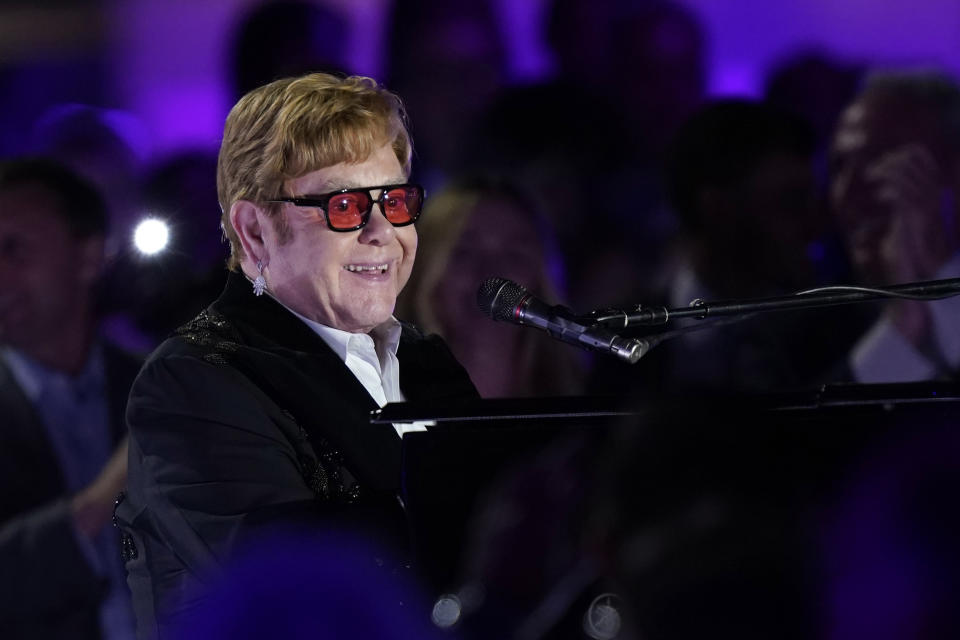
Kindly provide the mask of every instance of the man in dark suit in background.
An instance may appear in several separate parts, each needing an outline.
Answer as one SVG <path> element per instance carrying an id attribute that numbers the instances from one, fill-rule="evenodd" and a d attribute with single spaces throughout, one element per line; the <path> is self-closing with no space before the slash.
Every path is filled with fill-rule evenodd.
<path id="1" fill-rule="evenodd" d="M 63 167 L 45 160 L 29 159 L 0 164 L 0 346 L 0 638 L 130 638 L 133 632 L 132 611 L 118 556 L 119 536 L 109 522 L 113 503 L 125 480 L 127 447 L 123 419 L 127 393 L 140 362 L 103 342 L 97 335 L 95 288 L 103 267 L 107 214 L 102 198 L 91 186 Z"/>
<path id="2" fill-rule="evenodd" d="M 408 181 L 412 148 L 400 100 L 368 78 L 313 74 L 276 81 L 244 95 L 228 116 L 218 163 L 218 188 L 224 232 L 231 244 L 230 272 L 223 295 L 151 356 L 132 388 L 128 413 L 130 444 L 128 496 L 117 508 L 140 637 L 169 637 L 203 611 L 210 584 L 249 541 L 276 525 L 293 521 L 311 530 L 347 527 L 403 554 L 406 529 L 400 500 L 400 443 L 405 427 L 368 425 L 369 412 L 389 402 L 477 398 L 477 392 L 442 340 L 392 318 L 396 297 L 409 278 L 417 247 L 416 222 L 424 191 Z M 337 589 L 316 576 L 317 633 L 324 631 L 322 588 Z"/>

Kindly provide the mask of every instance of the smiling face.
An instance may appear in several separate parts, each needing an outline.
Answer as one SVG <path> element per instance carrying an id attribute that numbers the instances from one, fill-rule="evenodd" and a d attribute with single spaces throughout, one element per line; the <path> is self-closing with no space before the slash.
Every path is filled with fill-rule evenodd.
<path id="1" fill-rule="evenodd" d="M 902 99 L 886 96 L 861 97 L 847 108 L 841 116 L 832 144 L 830 197 L 831 205 L 847 244 L 852 264 L 863 282 L 873 284 L 887 283 L 898 280 L 898 273 L 892 269 L 888 255 L 890 234 L 895 231 L 896 212 L 889 199 L 883 195 L 890 190 L 889 180 L 876 170 L 882 160 L 909 147 L 921 147 L 931 152 L 940 170 L 948 166 L 950 154 L 943 144 L 943 133 L 937 122 L 937 115 L 931 110 Z"/>
<path id="2" fill-rule="evenodd" d="M 862 280 L 871 283 L 884 283 L 887 279 L 880 251 L 883 237 L 887 234 L 892 217 L 888 206 L 876 198 L 877 190 L 867 178 L 869 166 L 887 152 L 896 148 L 904 139 L 900 132 L 905 126 L 901 119 L 905 114 L 890 117 L 888 106 L 878 101 L 860 99 L 848 107 L 842 114 L 835 134 L 831 151 L 832 177 L 830 187 L 831 205 L 838 218 L 839 226 L 845 236 L 852 262 Z"/>
<path id="3" fill-rule="evenodd" d="M 290 229 L 289 237 L 283 239 L 272 227 L 264 232 L 264 273 L 268 289 L 279 301 L 304 316 L 325 325 L 350 332 L 367 332 L 391 317 L 399 293 L 409 278 L 416 254 L 417 234 L 414 225 L 395 227 L 388 222 L 376 203 L 365 228 L 350 232 L 336 232 L 329 229 L 319 210 L 285 203 L 279 214 L 285 217 Z M 284 191 L 293 196 L 321 195 L 341 188 L 405 183 L 406 176 L 392 147 L 388 144 L 380 147 L 365 161 L 355 164 L 342 163 L 314 171 L 286 183 Z"/>

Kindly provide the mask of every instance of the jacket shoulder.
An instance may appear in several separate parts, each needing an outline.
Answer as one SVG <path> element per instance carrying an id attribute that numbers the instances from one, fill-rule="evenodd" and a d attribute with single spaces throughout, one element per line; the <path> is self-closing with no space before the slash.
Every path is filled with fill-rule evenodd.
<path id="1" fill-rule="evenodd" d="M 428 334 L 415 325 L 401 321 L 402 331 L 398 355 L 401 365 L 401 387 L 410 400 L 457 400 L 478 399 L 479 395 L 466 370 L 457 360 L 442 337 L 436 334 Z"/>

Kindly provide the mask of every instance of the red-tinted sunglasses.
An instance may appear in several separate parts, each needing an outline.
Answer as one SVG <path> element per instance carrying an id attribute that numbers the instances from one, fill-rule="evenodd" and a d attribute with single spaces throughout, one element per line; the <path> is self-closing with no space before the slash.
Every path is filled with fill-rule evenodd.
<path id="1" fill-rule="evenodd" d="M 322 210 L 329 228 L 334 231 L 347 232 L 361 229 L 368 223 L 374 203 L 379 204 L 382 214 L 394 227 L 401 227 L 414 223 L 421 213 L 425 192 L 422 186 L 408 183 L 355 188 L 347 188 L 325 194 L 271 199 L 266 202 L 286 202 L 301 207 L 313 207 Z M 378 198 L 372 195 L 373 190 L 381 190 Z"/>

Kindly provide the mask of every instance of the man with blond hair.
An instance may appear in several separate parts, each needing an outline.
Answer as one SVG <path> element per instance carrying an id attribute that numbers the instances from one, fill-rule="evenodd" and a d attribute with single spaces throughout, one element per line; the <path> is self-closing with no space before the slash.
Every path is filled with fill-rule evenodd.
<path id="1" fill-rule="evenodd" d="M 152 354 L 134 384 L 129 403 L 130 453 L 128 493 L 117 509 L 140 637 L 168 636 L 204 601 L 203 588 L 253 534 L 289 521 L 309 527 L 345 527 L 403 555 L 405 525 L 400 500 L 400 441 L 405 427 L 385 428 L 368 424 L 369 413 L 388 402 L 472 398 L 478 396 L 467 375 L 438 337 L 425 335 L 391 316 L 397 296 L 409 277 L 417 249 L 416 222 L 423 204 L 423 188 L 408 181 L 412 146 L 400 100 L 368 78 L 312 75 L 275 81 L 248 93 L 234 106 L 227 119 L 219 157 L 217 178 L 223 229 L 232 249 L 224 294 Z"/>

